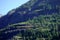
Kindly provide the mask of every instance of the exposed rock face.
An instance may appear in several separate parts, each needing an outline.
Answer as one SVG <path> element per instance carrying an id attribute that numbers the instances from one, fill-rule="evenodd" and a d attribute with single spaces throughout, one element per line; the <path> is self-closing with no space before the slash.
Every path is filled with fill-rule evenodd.
<path id="1" fill-rule="evenodd" d="M 27 21 L 27 20 L 32 19 L 35 17 L 39 16 L 40 15 L 48 15 L 46 14 L 50 15 L 48 14 L 58 13 L 59 15 L 60 4 L 60 0 L 30 0 L 30 1 L 19 7 L 15 9 L 13 9 L 7 13 L 8 14 L 0 18 L 0 28 L 1 28 L 10 24 L 14 24 L 15 23 Z"/>

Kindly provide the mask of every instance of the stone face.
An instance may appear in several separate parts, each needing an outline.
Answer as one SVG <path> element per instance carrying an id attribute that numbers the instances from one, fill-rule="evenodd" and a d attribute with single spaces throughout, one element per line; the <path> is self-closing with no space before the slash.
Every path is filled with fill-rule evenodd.
<path id="1" fill-rule="evenodd" d="M 60 4 L 60 0 L 31 0 L 21 6 L 15 9 L 13 9 L 7 13 L 8 14 L 0 18 L 0 28 L 1 28 L 10 24 L 19 23 L 20 22 L 24 22 L 30 19 L 34 19 L 33 18 L 38 16 L 41 15 L 47 15 L 55 13 L 59 14 Z"/>

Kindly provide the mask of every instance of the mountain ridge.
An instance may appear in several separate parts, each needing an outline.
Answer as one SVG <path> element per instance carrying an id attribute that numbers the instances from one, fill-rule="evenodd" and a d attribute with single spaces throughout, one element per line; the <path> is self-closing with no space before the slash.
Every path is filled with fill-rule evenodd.
<path id="1" fill-rule="evenodd" d="M 31 0 L 21 6 L 17 7 L 18 8 L 13 9 L 7 13 L 8 14 L 0 18 L 0 40 L 14 40 L 19 39 L 20 40 L 20 38 L 23 40 L 60 40 L 60 0 Z"/>
<path id="2" fill-rule="evenodd" d="M 60 1 L 58 0 L 52 0 L 54 1 L 50 0 L 31 0 L 29 1 L 25 4 L 15 9 L 13 9 L 7 13 L 8 14 L 0 18 L 0 27 L 2 27 L 7 26 L 7 25 L 16 23 L 21 22 L 28 21 L 26 20 L 33 19 L 36 15 L 36 17 L 40 15 L 47 15 L 55 13 L 59 14 L 59 8 L 60 4 L 59 6 L 60 2 L 59 4 Z M 54 2 L 55 2 L 55 3 L 54 4 Z M 58 7 L 57 8 L 57 6 L 58 6 Z"/>

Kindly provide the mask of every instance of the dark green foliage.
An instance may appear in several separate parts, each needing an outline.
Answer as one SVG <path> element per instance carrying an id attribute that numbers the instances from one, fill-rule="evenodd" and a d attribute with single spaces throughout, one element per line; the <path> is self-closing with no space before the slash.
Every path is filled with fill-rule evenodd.
<path id="1" fill-rule="evenodd" d="M 34 25 L 32 26 L 34 27 L 26 30 L 22 30 L 19 34 L 15 35 L 18 36 L 22 37 L 23 40 L 58 40 L 56 39 L 60 40 L 60 30 L 59 32 L 60 28 L 59 30 L 60 24 L 60 22 L 57 21 L 59 21 L 58 17 L 59 18 L 58 16 L 60 15 L 56 14 L 54 15 L 41 15 L 37 17 L 36 17 L 32 20 L 27 21 L 30 25 Z"/>
<path id="2" fill-rule="evenodd" d="M 53 15 L 41 15 L 37 17 L 34 17 L 31 21 L 30 19 L 26 22 L 13 24 L 8 26 L 8 27 L 1 29 L 0 30 L 0 38 L 2 33 L 7 35 L 8 38 L 8 35 L 6 34 L 11 33 L 12 36 L 12 33 L 14 34 L 14 31 L 17 31 L 15 32 L 19 31 L 19 34 L 18 32 L 17 35 L 13 35 L 14 36 L 10 38 L 12 39 L 11 40 L 15 39 L 14 40 L 18 39 L 21 40 L 21 39 L 24 40 L 58 40 L 56 39 L 60 40 L 60 20 L 59 22 L 60 18 L 59 16 L 60 16 L 59 14 L 53 14 L 55 15 L 51 14 Z M 26 30 L 21 30 L 20 32 L 19 29 L 24 29 L 25 28 L 27 24 L 31 25 L 32 26 L 34 27 L 30 28 L 26 28 Z M 24 25 L 25 27 L 20 27 Z M 18 36 L 16 39 L 15 36 Z M 2 35 L 2 37 L 3 37 L 3 36 Z M 4 35 L 4 37 L 5 37 L 5 36 Z M 19 38 L 20 37 L 22 38 Z M 25 24 L 26 24 L 26 25 L 25 25 Z"/>
<path id="3" fill-rule="evenodd" d="M 1 26 L 0 31 L 0 40 L 4 40 L 5 37 L 5 40 L 10 40 L 8 39 L 13 40 L 60 40 L 60 1 L 58 0 L 32 0 L 23 5 L 11 11 L 6 15 L 0 19 L 0 28 Z M 26 24 L 28 24 L 28 26 L 29 26 L 31 27 L 26 27 L 27 25 Z M 24 26 L 24 27 L 21 26 L 25 25 Z M 8 27 L 5 27 L 6 26 Z"/>

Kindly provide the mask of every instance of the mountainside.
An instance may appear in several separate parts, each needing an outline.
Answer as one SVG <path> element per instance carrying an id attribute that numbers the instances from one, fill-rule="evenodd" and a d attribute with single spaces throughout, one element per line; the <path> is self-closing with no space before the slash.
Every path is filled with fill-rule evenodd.
<path id="1" fill-rule="evenodd" d="M 41 15 L 37 17 L 35 17 L 31 20 L 29 20 L 25 22 L 13 24 L 7 26 L 7 27 L 0 29 L 0 40 L 5 40 L 3 39 L 8 40 L 22 40 L 20 39 L 25 40 L 58 40 L 56 39 L 60 40 L 60 15 L 56 14 L 51 14 L 53 15 Z"/>
<path id="2" fill-rule="evenodd" d="M 59 14 L 60 2 L 59 4 L 60 1 L 58 0 L 30 0 L 30 1 L 19 7 L 15 9 L 13 9 L 6 14 L 8 15 L 6 15 L 1 18 L 0 19 L 0 28 L 6 26 L 10 24 L 14 24 L 15 23 L 27 21 L 29 19 L 33 19 L 36 15 L 36 17 L 40 15 L 44 15 L 56 13 Z"/>
<path id="3" fill-rule="evenodd" d="M 0 20 L 0 40 L 60 40 L 60 0 L 31 0 L 26 3 L 22 5 L 17 8 L 13 9 L 7 13 L 7 15 L 1 17 Z"/>

